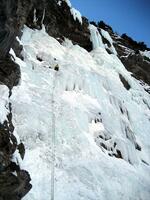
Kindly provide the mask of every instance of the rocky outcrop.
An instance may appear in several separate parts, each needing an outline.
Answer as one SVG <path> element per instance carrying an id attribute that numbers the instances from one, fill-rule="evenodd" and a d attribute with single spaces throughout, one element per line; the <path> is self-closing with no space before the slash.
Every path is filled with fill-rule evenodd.
<path id="1" fill-rule="evenodd" d="M 31 189 L 31 185 L 28 184 L 29 180 L 30 182 L 30 177 L 28 173 L 26 171 L 22 170 L 21 170 L 17 172 L 17 176 L 14 174 L 9 172 L 5 173 L 1 173 L 0 176 L 0 199 L 3 200 L 19 200 L 26 195 L 27 191 L 29 191 Z M 13 166 L 11 167 L 15 167 L 17 166 Z"/>
<path id="2" fill-rule="evenodd" d="M 25 24 L 31 28 L 36 29 L 41 29 L 43 24 L 45 25 L 47 33 L 57 39 L 61 42 L 65 37 L 73 41 L 74 44 L 78 44 L 89 51 L 93 48 L 90 39 L 90 33 L 88 29 L 88 20 L 84 17 L 82 18 L 83 22 L 82 24 L 77 20 L 75 21 L 70 11 L 70 8 L 64 0 L 59 6 L 57 0 L 6 0 L 2 0 L 0 10 L 1 19 L 0 22 L 0 58 L 5 58 L 16 39 L 16 35 L 21 35 L 21 30 L 24 24 Z"/>
<path id="3" fill-rule="evenodd" d="M 0 3 L 0 84 L 3 84 L 9 87 L 11 97 L 11 90 L 14 86 L 18 84 L 21 76 L 20 68 L 15 62 L 13 57 L 9 54 L 10 48 L 14 47 L 15 52 L 19 57 L 20 51 L 21 46 L 17 43 L 16 36 L 21 35 L 21 29 L 26 20 L 24 16 L 28 13 L 23 11 L 27 10 L 27 8 L 23 8 L 24 1 L 8 0 L 2 0 Z M 14 127 L 12 123 L 12 119 L 11 104 L 9 104 L 9 113 L 7 116 L 7 118 L 3 124 L 0 124 L 0 200 L 19 200 L 31 189 L 30 178 L 29 174 L 24 170 L 20 169 L 19 163 L 13 161 L 14 156 L 15 152 L 19 151 L 22 155 L 21 156 L 23 159 L 24 152 L 20 150 L 24 148 L 23 144 L 18 144 L 15 136 L 13 135 Z"/>
<path id="4" fill-rule="evenodd" d="M 9 53 L 10 48 L 11 48 L 15 41 L 17 36 L 19 35 L 22 28 L 25 22 L 28 15 L 28 13 L 30 9 L 30 0 L 21 0 L 23 1 L 17 0 L 2 0 L 0 4 L 0 59 L 4 59 Z"/>
<path id="5" fill-rule="evenodd" d="M 141 81 L 149 85 L 150 85 L 150 60 L 147 58 L 141 55 L 140 51 L 150 50 L 143 42 L 137 42 L 125 34 L 124 34 L 121 36 L 120 36 L 116 33 L 113 30 L 113 29 L 102 21 L 95 25 L 97 26 L 109 32 L 109 33 L 113 39 L 115 48 L 118 54 L 118 56 L 128 71 L 132 72 L 132 77 L 133 75 L 136 79 Z M 109 41 L 102 41 L 108 45 L 109 45 L 108 42 Z"/>
<path id="6" fill-rule="evenodd" d="M 141 80 L 148 84 L 149 86 L 150 84 L 150 62 L 147 62 L 140 53 L 136 54 L 132 53 L 134 54 L 129 54 L 128 57 L 121 57 L 121 60 L 125 66 L 126 66 L 127 70 L 132 72 L 134 77 L 139 80 Z"/>
<path id="7" fill-rule="evenodd" d="M 50 36 L 52 36 L 61 42 L 66 38 L 70 39 L 75 44 L 77 44 L 86 49 L 89 51 L 92 50 L 92 44 L 90 40 L 90 33 L 88 28 L 89 24 L 87 19 L 84 17 L 82 17 L 82 24 L 77 20 L 75 21 L 70 11 L 70 8 L 65 1 L 62 1 L 60 5 L 57 4 L 57 1 L 52 0 L 46 1 L 40 1 L 36 0 L 33 4 L 29 14 L 27 20 L 26 24 L 31 28 L 34 28 L 41 29 L 42 23 L 44 24 L 47 32 Z"/>
<path id="8" fill-rule="evenodd" d="M 21 48 L 16 39 L 16 35 L 17 36 L 21 35 L 21 30 L 26 21 L 27 16 L 30 9 L 30 0 L 21 0 L 23 1 L 17 0 L 2 0 L 0 3 L 0 82 L 6 85 L 11 89 L 13 86 L 18 84 L 21 74 L 20 76 L 20 71 L 19 66 L 15 63 L 13 59 L 9 54 L 10 48 L 14 47 L 13 48 L 18 56 L 21 57 L 18 55 L 22 52 L 18 50 Z"/>
<path id="9" fill-rule="evenodd" d="M 12 121 L 11 104 L 9 102 L 9 113 L 7 116 L 7 120 L 2 124 L 0 124 L 0 199 L 3 200 L 9 200 L 7 199 L 14 200 L 20 200 L 31 188 L 30 179 L 31 181 L 29 174 L 24 170 L 20 169 L 19 163 L 17 163 L 14 161 L 14 152 L 19 151 L 21 157 L 23 158 L 24 152 L 24 146 L 22 143 L 18 144 L 16 139 L 14 135 L 13 136 L 14 127 L 12 123 Z"/>
<path id="10" fill-rule="evenodd" d="M 20 79 L 21 74 L 20 73 L 20 69 L 19 65 L 18 65 L 12 60 L 10 56 L 8 57 L 4 58 L 6 59 L 1 59 L 0 62 L 0 82 L 6 85 L 11 89 L 12 89 L 12 87 L 18 84 Z"/>
<path id="11" fill-rule="evenodd" d="M 78 44 L 84 48 L 90 51 L 92 49 L 92 45 L 90 39 L 90 33 L 88 29 L 88 25 L 89 25 L 88 21 L 84 16 L 82 19 L 83 23 L 82 24 L 77 20 L 75 21 L 70 11 L 70 8 L 64 0 L 59 6 L 57 0 L 1 0 L 0 15 L 1 16 L 0 23 L 0 59 L 4 59 L 9 53 L 10 48 L 13 46 L 16 41 L 16 36 L 21 36 L 21 30 L 24 25 L 25 24 L 31 28 L 40 29 L 42 28 L 42 24 L 44 24 L 49 35 L 50 35 L 61 41 L 66 37 L 73 41 L 74 44 Z"/>

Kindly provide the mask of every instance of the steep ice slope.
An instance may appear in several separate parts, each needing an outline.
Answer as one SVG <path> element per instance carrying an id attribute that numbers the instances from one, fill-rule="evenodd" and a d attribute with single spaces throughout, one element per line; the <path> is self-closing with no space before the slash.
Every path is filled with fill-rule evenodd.
<path id="1" fill-rule="evenodd" d="M 113 41 L 108 32 L 102 29 L 100 29 L 101 31 L 102 36 L 108 41 L 109 41 L 109 42 L 111 45 L 110 49 L 113 54 L 117 55 L 117 53 L 113 45 Z M 105 45 L 108 49 L 108 45 L 106 44 Z"/>
<path id="2" fill-rule="evenodd" d="M 51 187 L 53 162 L 52 162 L 55 144 L 55 200 L 121 200 L 149 200 L 150 192 L 150 145 L 149 141 L 150 123 L 150 97 L 139 84 L 137 80 L 130 76 L 116 55 L 109 55 L 103 47 L 98 46 L 90 53 L 78 46 L 71 43 L 67 39 L 62 46 L 53 38 L 46 34 L 44 28 L 40 31 L 36 30 L 35 31 L 25 27 L 21 41 L 23 48 L 24 61 L 22 61 L 14 55 L 16 62 L 21 66 L 22 78 L 19 86 L 15 87 L 12 92 L 11 100 L 13 107 L 13 118 L 16 131 L 26 146 L 26 153 L 25 160 L 20 164 L 30 172 L 33 188 L 24 199 L 27 200 L 45 200 L 50 199 L 51 193 Z M 127 81 L 131 88 L 127 90 L 124 85 Z M 55 66 L 59 67 L 59 71 L 54 70 Z"/>

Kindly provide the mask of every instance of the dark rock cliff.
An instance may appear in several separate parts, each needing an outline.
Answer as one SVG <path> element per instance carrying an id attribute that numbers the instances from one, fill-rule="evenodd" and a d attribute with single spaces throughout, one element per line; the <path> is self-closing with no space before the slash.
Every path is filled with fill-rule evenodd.
<path id="1" fill-rule="evenodd" d="M 82 24 L 77 20 L 75 21 L 70 11 L 70 8 L 64 0 L 59 6 L 57 3 L 58 2 L 54 0 L 44 1 L 45 0 L 40 1 L 36 0 L 33 4 L 27 19 L 26 23 L 29 27 L 34 28 L 40 29 L 43 22 L 44 26 L 45 25 L 47 33 L 55 38 L 59 41 L 63 41 L 64 37 L 69 38 L 74 44 L 78 44 L 89 51 L 92 50 L 92 45 L 90 39 L 90 33 L 88 29 L 88 25 L 89 25 L 88 21 L 84 16 L 82 19 L 83 23 Z M 34 16 L 38 16 L 38 20 L 34 20 Z"/>
<path id="2" fill-rule="evenodd" d="M 17 200 L 21 199 L 31 188 L 30 179 L 29 173 L 24 170 L 20 169 L 20 168 L 19 164 L 13 161 L 12 162 L 13 154 L 18 150 L 23 160 L 25 150 L 23 145 L 22 143 L 18 144 L 16 139 L 14 135 L 13 136 L 14 127 L 12 123 L 12 121 L 11 104 L 9 102 L 9 112 L 10 112 L 7 116 L 7 120 L 2 124 L 0 124 L 0 199 L 3 200 Z"/>
<path id="3" fill-rule="evenodd" d="M 132 76 L 141 81 L 150 85 L 150 61 L 148 58 L 141 55 L 140 51 L 146 51 L 144 50 L 150 51 L 150 47 L 149 49 L 143 42 L 137 42 L 125 34 L 124 34 L 121 36 L 120 36 L 114 32 L 112 28 L 108 25 L 101 21 L 101 22 L 95 25 L 97 26 L 107 31 L 108 31 L 112 38 L 113 39 L 115 48 L 118 54 L 118 56 L 128 71 L 132 72 Z M 108 41 L 105 42 L 108 43 Z"/>
<path id="4" fill-rule="evenodd" d="M 19 151 L 22 158 L 25 152 L 23 143 L 18 144 L 16 139 L 13 134 L 14 128 L 12 121 L 11 104 L 9 104 L 8 109 L 9 113 L 7 116 L 7 118 L 3 124 L 0 124 L 0 200 L 19 200 L 31 189 L 30 178 L 29 174 L 24 170 L 20 169 L 19 163 L 13 162 L 14 152 Z M 0 84 L 4 84 L 8 87 L 10 92 L 9 96 L 11 96 L 11 91 L 13 87 L 19 83 L 20 78 L 21 74 L 20 72 L 20 68 L 14 61 L 12 57 L 9 53 L 11 47 L 16 47 L 15 49 L 18 53 L 19 45 L 17 45 L 16 36 L 18 36 L 25 21 L 24 14 L 24 10 L 27 10 L 27 8 L 23 8 L 23 1 L 9 0 L 1 0 L 0 3 Z"/>

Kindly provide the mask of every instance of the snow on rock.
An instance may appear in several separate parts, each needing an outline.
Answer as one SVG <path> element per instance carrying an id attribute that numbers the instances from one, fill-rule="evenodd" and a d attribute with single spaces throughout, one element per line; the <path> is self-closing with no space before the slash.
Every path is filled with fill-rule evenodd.
<path id="1" fill-rule="evenodd" d="M 140 80 L 139 82 L 143 87 L 144 89 L 150 93 L 150 85 L 146 84 L 144 81 Z"/>
<path id="2" fill-rule="evenodd" d="M 70 11 L 73 16 L 74 20 L 78 20 L 82 25 L 82 16 L 80 12 L 74 8 L 71 8 Z"/>
<path id="3" fill-rule="evenodd" d="M 60 7 L 62 3 L 62 1 L 65 1 L 70 8 L 72 6 L 70 0 L 59 0 L 58 1 L 57 3 Z"/>
<path id="4" fill-rule="evenodd" d="M 72 41 L 67 38 L 64 38 L 64 42 L 63 40 L 62 45 L 66 47 L 71 48 L 73 45 Z"/>
<path id="5" fill-rule="evenodd" d="M 144 52 L 142 51 L 140 51 L 141 55 L 145 56 L 150 59 L 150 51 L 145 50 Z"/>
<path id="6" fill-rule="evenodd" d="M 90 24 L 89 27 L 89 28 L 91 35 L 91 40 L 93 45 L 93 49 L 95 49 L 99 47 L 105 48 L 103 43 L 102 40 L 101 35 L 100 35 L 98 30 L 94 25 Z"/>
<path id="7" fill-rule="evenodd" d="M 61 6 L 62 1 L 60 0 L 56 3 L 60 6 Z"/>
<path id="8" fill-rule="evenodd" d="M 7 116 L 9 112 L 9 105 L 8 107 L 9 102 L 8 97 L 9 99 L 9 89 L 4 85 L 0 85 L 0 123 L 3 124 L 6 119 L 7 121 Z"/>
<path id="9" fill-rule="evenodd" d="M 101 28 L 101 33 L 105 39 L 107 39 L 111 45 L 111 47 L 109 48 L 113 54 L 114 53 L 116 56 L 117 54 L 117 53 L 113 45 L 113 41 L 111 37 L 108 32 L 102 29 Z"/>
<path id="10" fill-rule="evenodd" d="M 80 12 L 76 9 L 74 7 L 73 8 L 71 3 L 70 0 L 59 0 L 57 4 L 60 6 L 61 6 L 62 1 L 65 1 L 70 8 L 70 11 L 72 15 L 74 20 L 76 21 L 77 19 L 82 25 L 82 16 Z"/>
<path id="11" fill-rule="evenodd" d="M 67 6 L 71 7 L 71 3 L 70 0 L 63 0 L 69 5 Z"/>
<path id="12" fill-rule="evenodd" d="M 22 164 L 24 168 L 30 172 L 33 188 L 23 200 L 46 200 L 50 198 L 51 194 L 51 171 L 53 164 L 53 134 L 55 128 L 55 160 L 54 164 L 55 168 L 55 199 L 58 200 L 93 200 L 110 200 L 125 200 L 130 199 L 135 200 L 140 199 L 145 200 L 149 200 L 150 192 L 150 145 L 149 141 L 150 123 L 150 96 L 144 90 L 137 80 L 133 78 L 115 54 L 109 55 L 104 48 L 101 38 L 95 27 L 90 25 L 91 34 L 94 50 L 90 53 L 77 45 L 67 44 L 61 45 L 53 38 L 46 34 L 43 26 L 43 30 L 32 30 L 26 27 L 24 28 L 22 39 L 24 60 L 23 61 L 16 57 L 16 62 L 20 65 L 22 74 L 21 82 L 19 86 L 13 88 L 11 99 L 13 116 L 13 123 L 21 141 L 25 144 L 26 150 L 25 158 Z M 120 79 L 119 74 L 123 76 L 130 85 L 130 90 L 126 89 Z M 60 71 L 54 71 L 56 64 Z"/>

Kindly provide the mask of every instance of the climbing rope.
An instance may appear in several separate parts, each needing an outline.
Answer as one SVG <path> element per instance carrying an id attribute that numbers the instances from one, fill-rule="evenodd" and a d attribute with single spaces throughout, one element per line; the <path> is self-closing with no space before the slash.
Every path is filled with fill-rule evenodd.
<path id="1" fill-rule="evenodd" d="M 56 73 L 58 72 L 54 72 L 53 82 L 52 93 L 51 99 L 52 111 L 52 131 L 51 142 L 52 154 L 52 158 L 51 173 L 51 200 L 54 200 L 55 188 L 55 161 L 56 141 L 55 125 L 55 106 L 54 95 L 56 83 Z"/>

